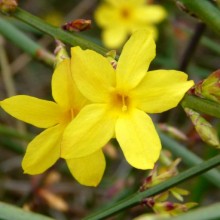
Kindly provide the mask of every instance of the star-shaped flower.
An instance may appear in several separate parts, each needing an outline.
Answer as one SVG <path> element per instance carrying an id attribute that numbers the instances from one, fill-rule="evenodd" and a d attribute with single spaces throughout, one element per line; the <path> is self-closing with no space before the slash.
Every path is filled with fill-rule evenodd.
<path id="1" fill-rule="evenodd" d="M 151 119 L 145 112 L 150 113 L 159 113 L 175 107 L 180 101 L 188 89 L 194 84 L 193 81 L 187 81 L 187 75 L 183 72 L 172 70 L 158 70 L 146 72 L 150 64 L 155 55 L 155 45 L 152 34 L 145 30 L 139 30 L 133 34 L 124 47 L 118 62 L 116 70 L 114 69 L 106 58 L 95 52 L 90 50 L 83 50 L 79 47 L 72 48 L 72 57 L 71 61 L 75 71 L 73 76 L 76 84 L 81 92 L 92 103 L 85 106 L 71 123 L 69 124 L 64 133 L 63 143 L 66 147 L 63 150 L 63 157 L 67 159 L 87 156 L 95 152 L 105 145 L 112 137 L 116 137 L 127 161 L 133 166 L 140 169 L 152 169 L 159 156 L 161 148 L 160 140 Z"/>
<path id="2" fill-rule="evenodd" d="M 105 0 L 97 9 L 95 13 L 95 19 L 97 23 L 103 30 L 102 35 L 103 41 L 106 47 L 111 48 L 117 48 L 121 46 L 129 35 L 136 30 L 142 28 L 147 28 L 153 32 L 156 37 L 157 33 L 157 29 L 154 25 L 160 22 L 166 17 L 166 13 L 163 7 L 158 5 L 153 5 L 149 3 L 145 0 Z"/>
<path id="3" fill-rule="evenodd" d="M 1 101 L 1 107 L 9 114 L 16 118 L 40 128 L 46 128 L 46 130 L 41 133 L 32 140 L 28 145 L 26 153 L 22 162 L 22 165 L 24 172 L 33 175 L 42 173 L 50 167 L 62 156 L 62 152 L 68 143 L 68 141 L 62 144 L 63 133 L 68 125 L 85 105 L 87 101 L 80 93 L 75 84 L 72 78 L 72 73 L 74 76 L 74 66 L 71 71 L 70 65 L 74 65 L 74 63 L 71 64 L 69 59 L 66 59 L 60 63 L 55 70 L 52 79 L 52 94 L 55 101 L 56 102 L 48 101 L 25 95 L 19 95 Z M 83 185 L 96 186 L 100 181 L 105 169 L 105 157 L 100 149 L 82 158 L 72 159 L 67 159 L 66 162 L 73 176 Z"/>

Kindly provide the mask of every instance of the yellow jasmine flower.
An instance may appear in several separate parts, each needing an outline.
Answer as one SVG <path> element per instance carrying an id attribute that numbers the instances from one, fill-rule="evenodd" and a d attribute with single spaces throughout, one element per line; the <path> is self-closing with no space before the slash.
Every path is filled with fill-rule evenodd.
<path id="1" fill-rule="evenodd" d="M 159 22 L 163 20 L 166 16 L 166 12 L 162 6 L 149 4 L 146 0 L 105 0 L 97 9 L 94 16 L 96 21 L 99 26 L 103 28 L 102 36 L 105 46 L 109 48 L 117 48 L 121 46 L 125 41 L 128 36 L 136 30 L 142 28 L 147 28 L 153 32 L 156 38 L 157 33 L 157 29 L 154 25 Z"/>
<path id="2" fill-rule="evenodd" d="M 65 146 L 62 156 L 67 159 L 87 156 L 97 151 L 109 141 L 112 137 L 116 137 L 127 161 L 133 166 L 140 169 L 151 169 L 158 158 L 161 148 L 160 140 L 151 119 L 145 112 L 150 113 L 157 113 L 165 111 L 176 106 L 180 101 L 188 89 L 194 84 L 193 81 L 187 81 L 187 75 L 183 72 L 172 70 L 158 70 L 146 72 L 151 62 L 155 56 L 155 45 L 152 34 L 145 30 L 139 30 L 133 34 L 124 47 L 118 62 L 116 69 L 114 69 L 106 58 L 91 50 L 83 50 L 79 47 L 72 48 L 72 67 L 74 64 L 74 76 L 75 82 L 81 92 L 91 103 L 85 106 L 71 123 L 69 124 L 64 133 L 63 142 Z"/>
<path id="3" fill-rule="evenodd" d="M 62 141 L 63 137 L 63 133 L 68 125 L 75 117 L 87 101 L 80 93 L 72 79 L 72 72 L 74 75 L 74 66 L 71 71 L 70 66 L 71 64 L 69 59 L 66 59 L 57 65 L 52 78 L 52 94 L 55 101 L 56 102 L 48 101 L 25 95 L 19 95 L 4 100 L 0 103 L 2 108 L 11 115 L 16 118 L 40 128 L 46 128 L 46 130 L 41 133 L 32 140 L 29 144 L 25 155 L 22 162 L 22 165 L 24 172 L 33 175 L 42 173 L 54 164 L 61 156 L 64 149 L 68 143 L 68 141 L 64 144 Z M 96 186 L 101 180 L 105 167 L 105 159 L 102 152 L 99 148 L 96 152 L 84 157 L 75 159 L 67 159 L 66 162 L 73 176 L 82 184 L 92 186 Z"/>

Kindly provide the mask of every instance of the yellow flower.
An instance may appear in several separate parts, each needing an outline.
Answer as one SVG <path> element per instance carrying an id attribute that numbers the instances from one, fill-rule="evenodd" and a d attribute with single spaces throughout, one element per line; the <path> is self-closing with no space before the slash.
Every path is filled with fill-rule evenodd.
<path id="1" fill-rule="evenodd" d="M 147 28 L 153 32 L 156 38 L 157 33 L 157 29 L 154 25 L 162 20 L 166 17 L 166 13 L 162 6 L 156 5 L 146 4 L 146 0 L 105 0 L 97 9 L 94 16 L 96 21 L 99 26 L 103 28 L 102 36 L 105 46 L 109 48 L 117 48 L 121 46 L 125 41 L 128 36 L 136 30 L 142 28 Z"/>
<path id="2" fill-rule="evenodd" d="M 127 161 L 133 166 L 140 169 L 151 169 L 158 158 L 161 148 L 160 140 L 151 119 L 145 112 L 150 113 L 157 113 L 165 111 L 176 106 L 182 98 L 187 90 L 194 84 L 193 81 L 187 81 L 187 75 L 183 72 L 172 70 L 159 70 L 146 72 L 151 62 L 155 56 L 155 44 L 151 33 L 143 29 L 134 33 L 125 45 L 118 62 L 116 69 L 114 69 L 106 58 L 95 52 L 90 50 L 83 50 L 78 47 L 72 48 L 72 63 L 75 71 L 73 76 L 76 84 L 81 92 L 91 103 L 85 106 L 76 117 L 68 126 L 65 131 L 63 141 L 65 145 L 62 156 L 66 159 L 87 156 L 98 150 L 106 144 L 112 137 L 116 137 Z"/>
<path id="3" fill-rule="evenodd" d="M 1 107 L 12 116 L 16 118 L 40 128 L 46 128 L 46 130 L 41 133 L 30 142 L 23 160 L 22 165 L 24 172 L 33 175 L 42 173 L 54 164 L 61 156 L 62 152 L 68 143 L 62 143 L 63 133 L 68 125 L 74 118 L 86 103 L 86 99 L 82 96 L 72 80 L 71 71 L 74 75 L 74 65 L 72 71 L 70 68 L 70 59 L 66 59 L 57 66 L 54 72 L 52 80 L 52 94 L 55 102 L 38 99 L 30 96 L 22 95 L 15 96 L 1 101 Z M 83 158 L 71 159 L 66 160 L 68 166 L 72 174 L 81 184 L 95 186 L 100 182 L 105 168 L 105 159 L 101 150 L 98 150 L 93 153 Z"/>

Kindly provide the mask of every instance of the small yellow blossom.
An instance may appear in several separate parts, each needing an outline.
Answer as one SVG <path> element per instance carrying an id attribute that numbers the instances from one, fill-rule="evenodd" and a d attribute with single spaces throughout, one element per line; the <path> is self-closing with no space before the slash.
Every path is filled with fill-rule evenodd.
<path id="1" fill-rule="evenodd" d="M 147 72 L 149 66 L 155 55 L 155 44 L 151 32 L 143 29 L 134 33 L 125 45 L 120 56 L 116 69 L 112 67 L 107 58 L 91 50 L 83 50 L 79 47 L 75 47 L 71 49 L 72 57 L 71 61 L 75 71 L 73 77 L 77 86 L 81 92 L 91 103 L 85 106 L 71 123 L 69 124 L 64 133 L 63 143 L 67 147 L 63 148 L 62 156 L 67 159 L 81 157 L 89 155 L 95 152 L 105 145 L 112 137 L 116 137 L 127 161 L 133 166 L 140 169 L 152 169 L 159 156 L 161 148 L 160 140 L 151 119 L 145 112 L 150 113 L 160 113 L 176 106 L 180 101 L 188 89 L 194 84 L 193 81 L 187 81 L 187 75 L 183 72 L 172 70 L 157 70 Z"/>
<path id="2" fill-rule="evenodd" d="M 125 41 L 128 36 L 136 30 L 142 28 L 148 29 L 153 32 L 155 37 L 157 36 L 157 30 L 154 25 L 159 22 L 163 20 L 166 16 L 166 12 L 162 6 L 149 4 L 146 0 L 105 0 L 97 9 L 94 16 L 97 23 L 103 30 L 102 35 L 103 41 L 106 47 L 111 48 L 117 48 L 121 46 Z"/>
<path id="3" fill-rule="evenodd" d="M 1 107 L 12 116 L 25 122 L 40 128 L 46 128 L 46 130 L 41 133 L 30 142 L 23 160 L 22 165 L 24 172 L 33 175 L 42 173 L 50 167 L 61 157 L 61 153 L 68 143 L 62 143 L 63 133 L 68 125 L 75 117 L 82 108 L 83 108 L 87 101 L 80 93 L 72 79 L 71 71 L 75 71 L 70 69 L 70 59 L 66 59 L 57 65 L 52 78 L 52 94 L 55 102 L 43 100 L 34 97 L 23 95 L 15 96 L 1 101 Z M 67 159 L 66 162 L 73 176 L 82 184 L 92 186 L 96 186 L 101 180 L 105 167 L 105 159 L 101 150 L 94 151 L 94 153 L 82 158 L 72 159 Z"/>

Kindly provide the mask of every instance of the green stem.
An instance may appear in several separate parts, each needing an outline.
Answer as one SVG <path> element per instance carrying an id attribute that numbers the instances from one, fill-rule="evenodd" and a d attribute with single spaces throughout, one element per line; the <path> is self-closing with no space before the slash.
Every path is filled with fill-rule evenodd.
<path id="1" fill-rule="evenodd" d="M 5 138 L 5 136 L 13 138 L 16 138 L 21 140 L 30 141 L 32 138 L 33 140 L 33 135 L 29 134 L 22 134 L 16 131 L 16 130 L 6 126 L 2 125 L 0 125 L 0 134 L 4 136 Z"/>
<path id="2" fill-rule="evenodd" d="M 25 149 L 19 144 L 11 140 L 10 138 L 0 137 L 0 141 L 1 147 L 5 147 L 5 149 L 10 150 L 18 154 L 24 155 L 23 154 L 25 153 Z"/>
<path id="3" fill-rule="evenodd" d="M 0 202 L 0 219 L 9 220 L 15 219 L 18 220 L 52 220 L 56 220 L 52 218 L 51 218 L 38 214 L 28 211 L 26 211 L 20 208 L 18 208 L 12 205 L 10 205 L 6 203 Z"/>
<path id="4" fill-rule="evenodd" d="M 119 212 L 129 207 L 134 206 L 138 204 L 145 198 L 153 196 L 158 194 L 184 181 L 207 171 L 220 164 L 220 155 L 218 155 L 208 160 L 189 169 L 170 179 L 151 188 L 143 192 L 138 192 L 130 196 L 130 197 L 116 203 L 111 207 L 106 208 L 99 211 L 85 218 L 85 219 L 90 220 L 94 220 L 103 219 L 110 216 L 114 215 L 118 212 Z"/>
<path id="5" fill-rule="evenodd" d="M 69 44 L 73 46 L 79 46 L 83 48 L 84 49 L 89 49 L 87 48 L 94 50 L 103 55 L 105 55 L 108 50 L 98 45 L 87 40 L 82 38 L 82 37 L 75 33 L 65 31 L 59 28 L 53 26 L 45 22 L 39 18 L 19 8 L 17 8 L 17 9 L 12 15 L 18 19 L 43 32 L 49 35 L 55 39 L 59 39 L 60 40 L 64 43 Z"/>
<path id="6" fill-rule="evenodd" d="M 171 151 L 173 155 L 181 158 L 182 160 L 186 165 L 191 167 L 201 163 L 204 162 L 202 159 L 190 151 L 184 146 L 180 144 L 176 141 L 161 132 L 158 132 L 161 140 L 162 142 L 162 146 Z M 217 169 L 214 169 L 207 172 L 202 176 L 207 180 L 217 187 L 219 187 L 220 189 L 220 174 Z"/>
<path id="7" fill-rule="evenodd" d="M 187 107 L 192 109 L 198 112 L 207 114 L 211 116 L 213 116 L 217 118 L 220 118 L 220 104 L 217 103 L 209 100 L 200 98 L 192 95 L 188 95 L 187 93 L 181 103 L 181 104 L 183 108 Z"/>
<path id="8" fill-rule="evenodd" d="M 203 22 L 207 24 L 208 27 L 212 28 L 212 30 L 219 34 L 220 34 L 220 10 L 215 6 L 210 2 L 212 1 L 204 0 L 199 0 L 201 1 L 195 0 L 177 0 L 181 2 L 185 5 L 185 7 L 198 16 Z"/>
<path id="9" fill-rule="evenodd" d="M 208 48 L 219 55 L 220 55 L 220 47 L 219 43 L 215 42 L 212 40 L 206 37 L 203 37 L 201 40 L 201 44 L 206 47 Z"/>
<path id="10" fill-rule="evenodd" d="M 16 91 L 12 75 L 9 62 L 6 51 L 4 44 L 4 40 L 0 35 L 0 66 L 2 78 L 8 96 L 11 96 L 16 95 Z"/>
<path id="11" fill-rule="evenodd" d="M 0 20 L 0 35 L 1 33 L 4 37 L 8 39 L 27 53 L 34 57 L 35 58 L 44 62 L 47 64 L 52 65 L 54 64 L 55 58 L 52 54 L 48 52 L 42 47 L 29 38 L 15 27 L 1 17 Z"/>

